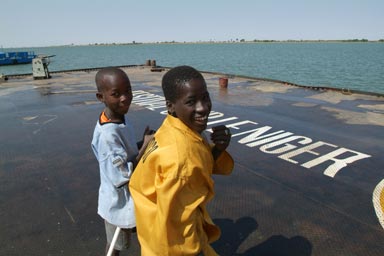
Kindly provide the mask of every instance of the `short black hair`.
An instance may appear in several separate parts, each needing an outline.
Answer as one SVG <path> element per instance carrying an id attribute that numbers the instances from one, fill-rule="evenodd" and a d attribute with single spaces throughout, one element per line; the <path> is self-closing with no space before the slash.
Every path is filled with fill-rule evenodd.
<path id="1" fill-rule="evenodd" d="M 129 80 L 128 76 L 122 69 L 114 67 L 107 67 L 100 70 L 96 73 L 95 80 L 98 92 L 99 92 L 103 91 L 106 84 L 106 77 L 109 76 L 116 76 L 120 75 L 125 77 Z"/>
<path id="2" fill-rule="evenodd" d="M 193 79 L 201 79 L 205 84 L 205 79 L 199 71 L 194 68 L 189 66 L 184 65 L 182 66 L 178 66 L 171 69 L 163 76 L 162 81 L 162 87 L 165 99 L 170 101 L 175 102 L 178 96 L 178 92 L 180 87 L 186 83 Z"/>

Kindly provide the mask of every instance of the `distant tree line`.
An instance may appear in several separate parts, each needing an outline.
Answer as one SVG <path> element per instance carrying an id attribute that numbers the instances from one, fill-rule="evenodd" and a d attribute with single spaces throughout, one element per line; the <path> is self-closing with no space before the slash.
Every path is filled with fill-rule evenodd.
<path id="1" fill-rule="evenodd" d="M 370 41 L 367 39 L 347 39 L 341 40 L 343 39 L 337 40 L 291 40 L 293 39 L 285 40 L 266 40 L 256 39 L 249 41 L 245 39 L 241 39 L 237 38 L 236 39 L 232 39 L 225 41 L 216 41 L 212 40 L 206 41 L 202 41 L 194 42 L 195 43 L 221 43 L 225 42 L 230 43 L 244 43 L 248 42 L 259 43 L 263 43 L 284 42 L 377 42 L 384 43 L 384 39 L 380 39 L 376 41 Z M 88 44 L 91 45 L 99 46 L 110 45 L 131 45 L 144 44 L 141 42 L 132 41 L 131 43 L 98 43 Z M 167 44 L 186 43 L 190 43 L 185 41 L 184 42 L 180 42 L 173 40 L 172 41 L 168 41 L 156 42 L 154 43 L 161 44 Z"/>
<path id="2" fill-rule="evenodd" d="M 349 39 L 345 40 L 341 40 L 344 42 L 367 42 L 370 40 L 366 39 Z"/>

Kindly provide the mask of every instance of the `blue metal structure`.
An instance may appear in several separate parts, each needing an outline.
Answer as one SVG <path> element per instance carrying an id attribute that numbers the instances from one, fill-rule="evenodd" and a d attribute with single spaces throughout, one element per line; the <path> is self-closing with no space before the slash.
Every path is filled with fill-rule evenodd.
<path id="1" fill-rule="evenodd" d="M 0 65 L 6 65 L 23 64 L 27 64 L 32 62 L 32 61 L 36 56 L 36 54 L 32 51 L 20 51 L 18 52 L 0 52 Z"/>

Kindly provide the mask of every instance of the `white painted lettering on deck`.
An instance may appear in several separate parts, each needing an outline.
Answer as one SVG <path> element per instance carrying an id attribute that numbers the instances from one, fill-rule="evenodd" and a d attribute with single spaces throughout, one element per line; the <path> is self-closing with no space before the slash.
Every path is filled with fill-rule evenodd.
<path id="1" fill-rule="evenodd" d="M 314 166 L 322 163 L 326 161 L 333 161 L 334 163 L 327 168 L 323 173 L 328 176 L 333 177 L 336 175 L 339 170 L 345 167 L 349 164 L 358 160 L 370 157 L 370 155 L 369 155 L 352 150 L 345 148 L 340 148 L 326 154 L 303 164 L 302 165 L 303 167 L 310 168 Z M 350 156 L 345 158 L 335 158 L 344 154 L 349 153 L 354 154 Z"/>
<path id="2" fill-rule="evenodd" d="M 289 143 L 287 142 L 292 142 L 296 140 L 302 145 L 304 145 L 308 144 L 312 142 L 312 139 L 302 136 L 290 136 L 290 137 L 274 142 L 269 143 L 260 147 L 260 151 L 271 154 L 280 154 L 294 149 L 298 147 L 298 146 Z M 285 145 L 283 146 L 273 150 L 268 150 L 271 149 L 281 145 Z"/>
<path id="3" fill-rule="evenodd" d="M 323 172 L 323 174 L 333 178 L 341 169 L 354 162 L 372 156 L 322 141 L 313 142 L 313 140 L 305 136 L 296 135 L 292 132 L 281 130 L 273 131 L 272 126 L 261 126 L 256 122 L 248 120 L 239 121 L 237 117 L 226 117 L 224 113 L 215 111 L 211 111 L 209 118 L 208 126 L 223 124 L 232 130 L 232 139 L 239 138 L 237 142 L 251 148 L 258 146 L 260 151 L 267 154 L 277 155 L 277 157 L 293 164 L 299 164 L 303 167 L 309 169 L 325 163 L 330 163 Z M 139 90 L 133 92 L 133 98 L 132 103 L 142 106 L 153 111 L 162 108 L 166 108 L 165 103 L 165 97 Z M 163 115 L 168 114 L 166 109 L 159 112 Z M 301 163 L 296 157 L 300 155 Z M 212 132 L 210 127 L 206 131 Z"/>

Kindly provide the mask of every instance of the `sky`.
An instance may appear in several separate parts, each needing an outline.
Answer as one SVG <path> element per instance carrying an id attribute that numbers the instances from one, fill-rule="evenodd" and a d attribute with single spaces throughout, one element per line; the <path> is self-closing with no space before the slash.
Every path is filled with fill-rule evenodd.
<path id="1" fill-rule="evenodd" d="M 384 39 L 384 0 L 378 0 L 31 0 L 0 0 L 0 47 L 6 48 L 17 47 L 34 47 L 64 45 L 81 45 L 107 43 L 117 43 L 184 42 L 244 40 L 248 41 L 259 40 L 328 40 L 361 39 L 375 40 Z"/>

